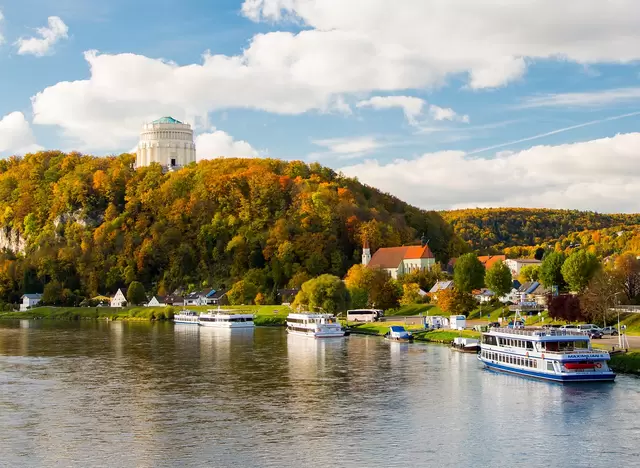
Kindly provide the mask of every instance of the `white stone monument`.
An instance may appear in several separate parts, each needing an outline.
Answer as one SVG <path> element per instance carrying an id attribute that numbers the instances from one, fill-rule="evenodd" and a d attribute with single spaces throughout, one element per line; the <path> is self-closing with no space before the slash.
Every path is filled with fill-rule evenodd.
<path id="1" fill-rule="evenodd" d="M 166 170 L 175 170 L 196 161 L 196 150 L 193 138 L 193 131 L 190 125 L 181 122 L 171 117 L 163 117 L 150 123 L 144 124 L 137 149 L 136 168 L 147 166 L 154 162 L 158 163 Z"/>

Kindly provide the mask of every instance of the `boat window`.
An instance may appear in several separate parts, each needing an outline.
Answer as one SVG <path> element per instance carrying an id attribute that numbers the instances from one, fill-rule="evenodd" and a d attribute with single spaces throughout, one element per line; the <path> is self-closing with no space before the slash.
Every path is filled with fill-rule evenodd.
<path id="1" fill-rule="evenodd" d="M 554 367 L 552 362 L 547 362 L 547 370 L 550 371 L 554 371 Z"/>
<path id="2" fill-rule="evenodd" d="M 588 342 L 586 341 L 576 341 L 574 346 L 575 346 L 576 349 L 584 349 L 588 348 Z"/>
<path id="3" fill-rule="evenodd" d="M 534 349 L 533 342 L 529 341 L 527 341 L 526 344 L 526 348 L 530 350 L 533 350 Z"/>

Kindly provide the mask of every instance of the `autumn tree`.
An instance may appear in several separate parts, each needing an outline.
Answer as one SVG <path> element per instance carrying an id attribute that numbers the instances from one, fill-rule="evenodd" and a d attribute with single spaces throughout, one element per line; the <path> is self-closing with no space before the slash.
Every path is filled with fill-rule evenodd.
<path id="1" fill-rule="evenodd" d="M 355 264 L 348 272 L 345 278 L 345 283 L 352 299 L 352 307 L 356 308 L 373 307 L 379 308 L 385 310 L 397 307 L 402 293 L 401 286 L 384 271 L 376 268 L 369 268 L 360 264 Z"/>
<path id="2" fill-rule="evenodd" d="M 144 287 L 141 283 L 137 281 L 133 281 L 129 285 L 126 296 L 128 303 L 132 305 L 140 305 L 145 304 L 147 300 L 145 291 Z"/>
<path id="3" fill-rule="evenodd" d="M 259 293 L 258 288 L 253 282 L 244 279 L 235 283 L 231 289 L 227 293 L 227 297 L 231 305 L 243 305 L 252 304 Z"/>
<path id="4" fill-rule="evenodd" d="M 400 300 L 400 305 L 408 305 L 420 303 L 423 297 L 420 294 L 420 286 L 416 283 L 406 283 L 402 285 L 403 289 L 403 294 Z"/>
<path id="5" fill-rule="evenodd" d="M 457 287 L 446 289 L 438 292 L 437 299 L 437 305 L 443 311 L 453 315 L 466 315 L 476 307 L 477 303 L 469 293 L 465 293 L 457 289 Z"/>
<path id="6" fill-rule="evenodd" d="M 513 281 L 510 269 L 508 267 L 504 262 L 498 261 L 487 270 L 485 278 L 485 282 L 487 287 L 496 294 L 497 297 L 503 297 L 511 291 L 513 287 Z"/>
<path id="7" fill-rule="evenodd" d="M 563 264 L 561 271 L 563 277 L 571 290 L 579 293 L 583 291 L 600 266 L 598 259 L 594 255 L 583 250 L 578 250 L 570 255 Z"/>
<path id="8" fill-rule="evenodd" d="M 566 284 L 561 270 L 566 258 L 564 254 L 560 252 L 550 252 L 544 259 L 540 267 L 539 278 L 543 285 L 548 288 L 555 286 L 562 290 Z"/>
<path id="9" fill-rule="evenodd" d="M 484 286 L 485 268 L 479 260 L 476 255 L 472 253 L 468 253 L 458 258 L 454 268 L 454 283 L 457 290 L 464 293 L 470 293 L 472 290 L 481 288 Z"/>
<path id="10" fill-rule="evenodd" d="M 600 323 L 610 323 L 614 315 L 612 309 L 624 295 L 624 284 L 620 277 L 614 273 L 600 269 L 597 271 L 580 297 L 580 302 L 585 318 L 590 321 Z"/>
<path id="11" fill-rule="evenodd" d="M 625 254 L 618 256 L 615 261 L 614 274 L 619 281 L 626 297 L 630 300 L 636 300 L 640 295 L 640 260 L 634 255 L 630 253 L 625 253 Z"/>
<path id="12" fill-rule="evenodd" d="M 63 287 L 61 283 L 55 280 L 46 284 L 42 296 L 42 300 L 43 304 L 54 305 L 60 305 L 63 301 Z"/>
<path id="13" fill-rule="evenodd" d="M 349 295 L 344 283 L 340 278 L 329 274 L 325 274 L 305 282 L 292 305 L 293 309 L 299 307 L 306 308 L 311 311 L 322 310 L 334 314 L 345 311 L 348 305 Z"/>

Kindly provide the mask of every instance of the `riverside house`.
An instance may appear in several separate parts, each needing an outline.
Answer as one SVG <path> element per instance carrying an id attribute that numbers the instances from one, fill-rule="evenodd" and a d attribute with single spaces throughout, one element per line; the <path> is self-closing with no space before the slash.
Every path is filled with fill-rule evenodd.
<path id="1" fill-rule="evenodd" d="M 38 293 L 34 294 L 25 294 L 21 297 L 22 301 L 20 305 L 20 311 L 26 311 L 31 308 L 36 306 L 42 299 L 42 295 Z"/>
<path id="2" fill-rule="evenodd" d="M 190 293 L 184 297 L 184 306 L 194 306 L 217 305 L 222 305 L 226 304 L 226 291 L 222 290 L 206 289 L 201 291 Z"/>
<path id="3" fill-rule="evenodd" d="M 110 303 L 110 307 L 117 308 L 126 306 L 127 302 L 126 296 L 122 290 L 123 289 L 119 289 L 116 293 L 111 299 Z"/>

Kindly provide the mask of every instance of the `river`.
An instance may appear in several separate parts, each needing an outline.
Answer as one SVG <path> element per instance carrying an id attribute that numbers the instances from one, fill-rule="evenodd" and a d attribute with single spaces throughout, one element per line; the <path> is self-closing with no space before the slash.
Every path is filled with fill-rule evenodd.
<path id="1" fill-rule="evenodd" d="M 211 466 L 220 467 L 404 467 L 408 466 L 459 467 L 535 467 L 639 466 L 640 418 L 640 379 L 622 375 L 612 384 L 561 385 L 484 371 L 474 356 L 451 352 L 446 346 L 390 343 L 376 337 L 354 336 L 323 341 L 288 335 L 280 328 L 258 328 L 250 332 L 221 330 L 168 323 L 22 321 L 0 321 L 0 466 L 131 467 Z"/>

